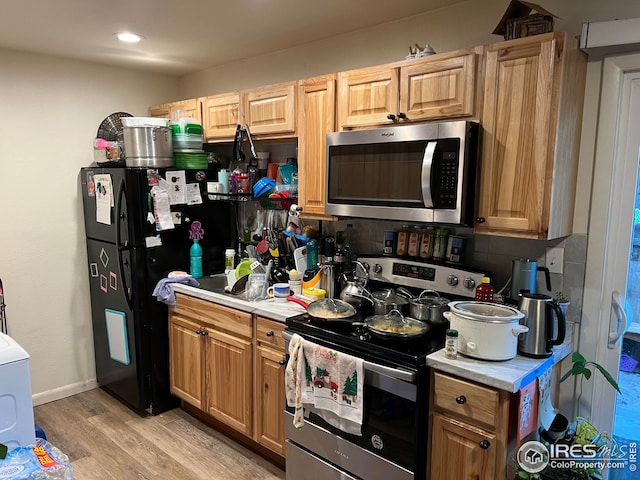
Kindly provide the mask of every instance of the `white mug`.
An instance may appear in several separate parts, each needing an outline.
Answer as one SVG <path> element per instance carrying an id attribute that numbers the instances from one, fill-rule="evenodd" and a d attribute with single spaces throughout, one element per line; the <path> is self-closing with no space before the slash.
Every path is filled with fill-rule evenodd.
<path id="1" fill-rule="evenodd" d="M 290 295 L 290 287 L 288 283 L 276 283 L 267 289 L 267 294 L 271 297 L 273 297 L 275 302 L 285 302 L 287 297 Z"/>

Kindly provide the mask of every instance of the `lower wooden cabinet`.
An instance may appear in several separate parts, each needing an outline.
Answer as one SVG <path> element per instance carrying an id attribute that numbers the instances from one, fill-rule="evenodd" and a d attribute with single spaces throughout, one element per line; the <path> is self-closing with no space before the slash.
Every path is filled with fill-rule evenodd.
<path id="1" fill-rule="evenodd" d="M 439 414 L 434 414 L 432 418 L 432 438 L 430 478 L 442 480 L 491 479 L 499 478 L 495 475 L 497 453 L 495 435 Z"/>
<path id="2" fill-rule="evenodd" d="M 176 293 L 176 306 L 169 309 L 170 365 L 170 387 L 173 394 L 184 401 L 204 411 L 223 423 L 248 436 L 252 435 L 252 416 L 253 384 L 252 365 L 253 361 L 252 338 L 252 315 L 196 298 Z"/>
<path id="3" fill-rule="evenodd" d="M 514 394 L 436 371 L 432 374 L 430 410 L 429 463 L 430 478 L 440 480 L 488 480 L 505 479 L 507 472 L 507 453 L 514 444 L 516 428 L 513 407 L 517 407 Z"/>
<path id="4" fill-rule="evenodd" d="M 170 391 L 183 401 L 195 407 L 281 457 L 285 455 L 284 412 L 285 405 L 284 372 L 286 363 L 285 344 L 282 334 L 285 324 L 278 322 L 203 300 L 178 293 L 176 297 L 176 306 L 169 309 L 170 362 Z"/>
<path id="5" fill-rule="evenodd" d="M 255 441 L 284 457 L 285 451 L 285 440 L 283 411 L 286 403 L 284 384 L 284 372 L 286 364 L 285 347 L 284 340 L 281 335 L 285 325 L 262 317 L 257 317 L 256 322 L 255 387 Z"/>

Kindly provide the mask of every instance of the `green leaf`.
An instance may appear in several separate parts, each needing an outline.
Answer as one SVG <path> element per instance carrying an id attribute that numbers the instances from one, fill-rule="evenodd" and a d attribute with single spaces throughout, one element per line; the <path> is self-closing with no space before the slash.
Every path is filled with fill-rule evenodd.
<path id="1" fill-rule="evenodd" d="M 583 368 L 583 369 L 582 373 L 587 380 L 589 380 L 592 374 L 592 372 L 591 370 L 587 368 Z"/>
<path id="2" fill-rule="evenodd" d="M 597 368 L 603 375 L 612 387 L 620 393 L 622 393 L 619 387 L 619 386 L 615 380 L 607 370 L 599 364 L 595 362 L 587 362 Z"/>
<path id="3" fill-rule="evenodd" d="M 584 356 L 581 353 L 577 352 L 573 352 L 572 357 L 572 363 L 576 364 L 576 363 L 584 365 L 585 363 L 586 365 L 586 360 Z"/>
<path id="4" fill-rule="evenodd" d="M 559 381 L 559 383 L 561 383 L 565 381 L 568 378 L 573 375 L 573 371 L 571 370 L 570 370 L 563 375 Z"/>
<path id="5" fill-rule="evenodd" d="M 0 444 L 0 460 L 4 460 L 6 458 L 8 451 L 8 447 L 5 445 L 1 443 Z"/>

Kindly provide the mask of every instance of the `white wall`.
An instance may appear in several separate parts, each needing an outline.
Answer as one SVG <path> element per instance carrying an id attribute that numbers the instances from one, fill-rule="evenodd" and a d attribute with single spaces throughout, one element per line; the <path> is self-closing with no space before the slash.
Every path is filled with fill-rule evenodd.
<path id="1" fill-rule="evenodd" d="M 31 354 L 31 379 L 35 402 L 40 403 L 76 392 L 95 380 L 84 227 L 78 180 L 80 166 L 87 166 L 93 161 L 92 142 L 103 119 L 113 112 L 122 111 L 145 116 L 148 107 L 176 94 L 178 82 L 175 78 L 5 50 L 0 50 L 0 209 L 0 276 L 4 285 L 10 334 Z"/>

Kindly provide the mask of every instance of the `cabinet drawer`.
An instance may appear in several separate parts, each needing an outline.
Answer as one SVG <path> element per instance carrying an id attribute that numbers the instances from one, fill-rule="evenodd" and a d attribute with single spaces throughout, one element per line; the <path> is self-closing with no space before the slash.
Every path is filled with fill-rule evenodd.
<path id="1" fill-rule="evenodd" d="M 253 333 L 252 316 L 250 313 L 240 311 L 197 298 L 181 294 L 176 294 L 176 305 L 172 311 L 199 323 L 218 330 L 224 330 L 248 338 L 252 338 Z"/>
<path id="2" fill-rule="evenodd" d="M 286 324 L 258 316 L 256 324 L 256 341 L 263 345 L 268 345 L 274 348 L 284 350 L 285 346 L 285 342 L 282 333 Z"/>
<path id="3" fill-rule="evenodd" d="M 494 389 L 434 372 L 433 393 L 434 408 L 443 411 L 447 412 L 455 418 L 493 430 L 496 426 L 499 403 L 499 392 Z"/>

